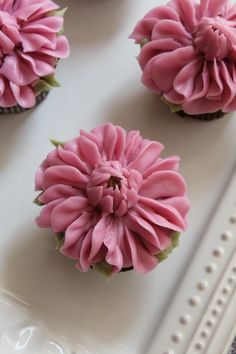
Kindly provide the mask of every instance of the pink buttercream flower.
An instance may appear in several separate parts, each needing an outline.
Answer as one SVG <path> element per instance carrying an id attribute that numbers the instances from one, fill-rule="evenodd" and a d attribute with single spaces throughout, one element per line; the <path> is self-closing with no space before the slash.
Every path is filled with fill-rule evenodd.
<path id="1" fill-rule="evenodd" d="M 200 4 L 192 0 L 172 0 L 165 6 L 159 6 L 150 11 L 136 26 L 131 36 L 136 42 L 141 44 L 142 48 L 138 60 L 143 71 L 142 82 L 150 89 L 163 95 L 164 99 L 173 104 L 178 105 L 187 113 L 193 115 L 220 111 L 229 112 L 236 109 L 236 5 L 230 3 L 226 0 L 200 0 Z"/>
<path id="2" fill-rule="evenodd" d="M 177 156 L 161 159 L 160 155 L 164 146 L 158 142 L 150 141 L 141 137 L 138 131 L 131 131 L 127 133 L 121 127 L 110 124 L 105 124 L 94 129 L 89 133 L 81 131 L 80 136 L 68 142 L 58 145 L 47 157 L 41 165 L 36 175 L 36 190 L 42 191 L 36 200 L 43 208 L 37 220 L 37 226 L 50 229 L 62 239 L 63 244 L 60 249 L 63 254 L 75 260 L 77 268 L 84 272 L 88 271 L 91 267 L 102 266 L 112 274 L 131 267 L 141 274 L 151 271 L 169 251 L 175 235 L 186 228 L 185 218 L 189 208 L 189 203 L 185 195 L 186 186 L 183 177 L 177 172 L 179 160 Z"/>
<path id="3" fill-rule="evenodd" d="M 67 39 L 62 35 L 58 35 L 63 26 L 63 16 L 56 12 L 59 6 L 49 0 L 2 0 L 0 3 L 0 107 L 12 107 L 18 104 L 22 107 L 29 108 L 35 106 L 37 93 L 35 87 L 41 78 L 47 77 L 54 74 L 57 59 L 69 56 L 69 47 Z"/>

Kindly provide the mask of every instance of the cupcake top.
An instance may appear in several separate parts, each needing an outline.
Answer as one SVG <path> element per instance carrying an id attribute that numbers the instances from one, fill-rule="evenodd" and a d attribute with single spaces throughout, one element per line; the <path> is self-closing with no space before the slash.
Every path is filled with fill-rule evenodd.
<path id="1" fill-rule="evenodd" d="M 69 47 L 67 39 L 61 33 L 63 26 L 63 15 L 64 11 L 58 11 L 59 7 L 53 2 L 49 0 L 2 0 L 0 3 L 0 107 L 12 107 L 18 104 L 24 108 L 29 108 L 35 106 L 37 94 L 54 86 L 59 86 L 54 77 L 55 66 L 59 58 L 66 58 L 69 54 Z"/>
<path id="2" fill-rule="evenodd" d="M 189 209 L 189 202 L 185 195 L 186 187 L 184 179 L 178 172 L 179 157 L 173 156 L 162 159 L 160 155 L 164 146 L 158 142 L 143 139 L 138 131 L 127 132 L 118 126 L 109 123 L 97 127 L 89 133 L 82 131 L 78 137 L 65 143 L 53 143 L 57 146 L 42 163 L 36 175 L 36 190 L 41 192 L 35 202 L 43 207 L 37 221 L 37 226 L 45 228 L 51 228 L 57 236 L 61 253 L 76 261 L 76 267 L 81 271 L 85 272 L 92 268 L 99 270 L 109 276 L 126 269 L 134 268 L 136 272 L 142 274 L 151 271 L 161 260 L 165 258 L 177 242 L 178 234 L 186 228 L 186 215 Z"/>
<path id="3" fill-rule="evenodd" d="M 236 5 L 226 0 L 200 0 L 200 4 L 192 0 L 172 0 L 165 6 L 159 6 L 150 11 L 136 26 L 131 36 L 135 41 L 141 45 L 141 52 L 138 58 L 139 63 L 143 71 L 142 82 L 150 89 L 163 95 L 164 100 L 172 106 L 173 110 L 183 110 L 190 115 L 215 112 L 219 111 L 228 112 L 236 110 Z"/>

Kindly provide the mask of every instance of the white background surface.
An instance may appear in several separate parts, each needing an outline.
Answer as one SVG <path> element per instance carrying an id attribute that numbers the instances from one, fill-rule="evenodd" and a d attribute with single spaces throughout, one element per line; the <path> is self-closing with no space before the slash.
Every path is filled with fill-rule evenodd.
<path id="1" fill-rule="evenodd" d="M 236 121 L 234 113 L 214 122 L 205 122 L 183 119 L 169 113 L 168 108 L 153 94 L 147 91 L 139 82 L 141 72 L 135 59 L 139 49 L 128 37 L 138 19 L 154 6 L 165 2 L 154 0 L 60 0 L 61 6 L 70 6 L 66 16 L 65 31 L 71 43 L 71 57 L 58 65 L 57 75 L 62 87 L 51 92 L 45 102 L 35 110 L 18 116 L 0 116 L 0 218 L 1 226 L 0 249 L 0 286 L 26 299 L 30 304 L 29 314 L 59 340 L 66 341 L 76 348 L 78 354 L 145 354 L 147 350 L 186 269 L 232 172 L 235 164 L 236 137 Z M 182 159 L 181 170 L 188 183 L 188 195 L 192 203 L 188 232 L 182 235 L 181 245 L 168 260 L 147 276 L 138 276 L 134 273 L 121 274 L 109 283 L 97 273 L 82 274 L 75 270 L 72 262 L 56 252 L 50 231 L 37 229 L 33 222 L 40 209 L 31 203 L 34 198 L 34 173 L 41 161 L 52 148 L 48 139 L 53 138 L 64 141 L 77 135 L 80 128 L 89 130 L 107 120 L 129 129 L 139 129 L 146 138 L 158 140 L 165 144 L 164 156 L 179 154 Z"/>

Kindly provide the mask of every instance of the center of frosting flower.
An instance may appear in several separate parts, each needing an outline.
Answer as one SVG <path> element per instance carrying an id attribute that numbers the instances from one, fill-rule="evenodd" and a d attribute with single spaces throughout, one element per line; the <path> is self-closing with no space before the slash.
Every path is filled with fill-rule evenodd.
<path id="1" fill-rule="evenodd" d="M 107 182 L 107 188 L 113 188 L 114 191 L 118 186 L 119 191 L 121 188 L 121 181 L 122 179 L 118 177 L 112 176 L 111 176 Z"/>
<path id="2" fill-rule="evenodd" d="M 213 59 L 221 60 L 225 58 L 229 57 L 230 53 L 236 43 L 236 31 L 234 22 L 226 20 L 218 16 L 214 18 L 203 17 L 200 21 L 197 27 L 195 32 L 194 45 L 196 49 L 204 55 L 207 60 L 215 60 Z"/>
<path id="3" fill-rule="evenodd" d="M 90 182 L 87 188 L 87 195 L 90 205 L 96 206 L 100 211 L 109 214 L 114 214 L 117 216 L 122 216 L 132 207 L 136 204 L 139 198 L 138 193 L 139 186 L 143 177 L 136 171 L 129 170 L 121 165 L 120 161 L 106 161 L 99 165 L 92 173 L 90 177 Z"/>

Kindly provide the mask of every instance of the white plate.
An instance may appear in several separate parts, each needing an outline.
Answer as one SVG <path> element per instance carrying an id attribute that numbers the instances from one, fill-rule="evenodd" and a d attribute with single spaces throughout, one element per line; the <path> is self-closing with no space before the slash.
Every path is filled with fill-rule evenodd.
<path id="1" fill-rule="evenodd" d="M 65 0 L 60 4 L 71 7 L 66 16 L 66 32 L 71 42 L 72 51 L 70 59 L 59 63 L 58 75 L 62 88 L 52 91 L 45 102 L 35 110 L 19 116 L 8 116 L 0 118 L 0 194 L 1 198 L 0 277 L 0 287 L 29 304 L 23 306 L 23 313 L 7 303 L 11 297 L 7 296 L 7 302 L 0 302 L 1 354 L 19 353 L 136 354 L 188 353 L 195 354 L 195 344 L 200 343 L 202 353 L 213 354 L 222 354 L 219 344 L 225 345 L 232 330 L 230 313 L 235 301 L 233 282 L 227 285 L 230 289 L 226 295 L 228 306 L 223 306 L 220 314 L 215 316 L 207 342 L 198 337 L 198 333 L 203 327 L 201 320 L 208 320 L 207 304 L 213 305 L 214 294 L 218 294 L 217 284 L 222 284 L 230 278 L 235 279 L 235 275 L 231 274 L 232 266 L 228 267 L 236 247 L 235 240 L 235 225 L 229 222 L 229 218 L 235 214 L 235 179 L 221 206 L 220 200 L 225 193 L 235 167 L 236 136 L 236 120 L 234 114 L 212 122 L 205 122 L 183 119 L 171 114 L 162 102 L 140 84 L 140 70 L 135 59 L 138 49 L 128 37 L 136 22 L 151 8 L 162 2 L 155 0 Z M 141 277 L 132 272 L 119 275 L 109 283 L 96 272 L 82 274 L 75 270 L 72 262 L 55 251 L 50 231 L 37 229 L 33 221 L 40 210 L 30 202 L 34 199 L 34 172 L 50 149 L 49 138 L 65 140 L 77 135 L 79 128 L 89 129 L 105 121 L 111 121 L 128 129 L 140 129 L 143 136 L 159 140 L 165 144 L 165 155 L 178 154 L 182 157 L 182 171 L 188 182 L 188 194 L 192 202 L 188 232 L 182 235 L 180 247 L 151 274 Z M 233 235 L 228 242 L 221 241 L 221 234 L 229 228 Z M 193 320 L 183 326 L 178 318 L 187 312 Z M 217 267 L 214 273 L 205 273 L 205 267 L 213 262 Z M 203 291 L 197 290 L 196 285 L 203 280 L 208 282 L 208 287 Z M 192 307 L 188 301 L 195 295 L 200 304 Z M 219 247 L 224 249 L 222 256 L 216 257 L 212 252 Z M 215 211 L 220 204 L 219 213 L 207 232 Z M 192 344 L 189 338 L 195 333 Z M 220 326 L 227 322 L 229 326 Z"/>

